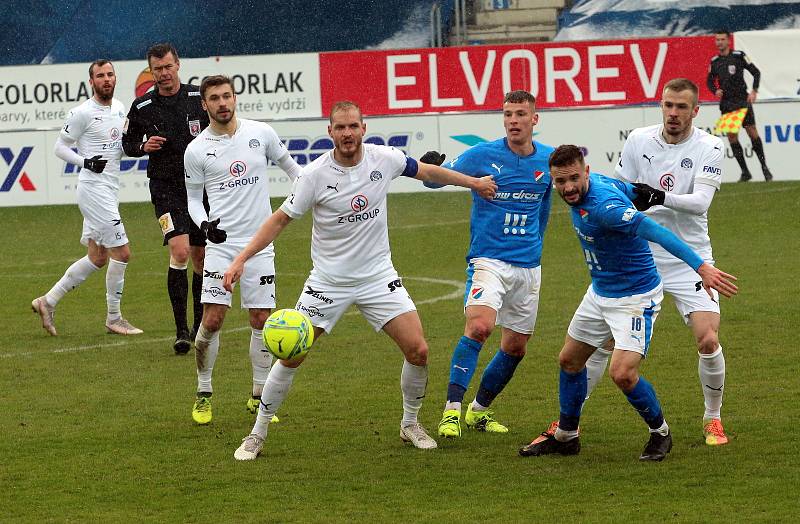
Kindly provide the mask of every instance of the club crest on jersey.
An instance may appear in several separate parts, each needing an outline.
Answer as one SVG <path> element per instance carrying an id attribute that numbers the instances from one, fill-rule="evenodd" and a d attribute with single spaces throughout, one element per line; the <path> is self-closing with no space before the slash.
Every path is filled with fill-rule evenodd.
<path id="1" fill-rule="evenodd" d="M 382 175 L 379 171 L 375 170 L 370 173 L 370 180 L 374 182 L 382 179 Z"/>
<path id="2" fill-rule="evenodd" d="M 535 171 L 534 172 L 534 178 L 536 182 L 538 182 L 543 178 L 545 174 L 543 171 L 537 171 L 539 170 Z"/>
<path id="3" fill-rule="evenodd" d="M 671 191 L 674 187 L 675 183 L 675 179 L 673 175 L 669 173 L 662 175 L 660 179 L 659 184 L 662 189 L 666 191 Z"/>
<path id="4" fill-rule="evenodd" d="M 587 210 L 583 209 L 579 209 L 579 214 L 582 220 L 584 221 L 588 220 L 589 214 L 589 213 Z"/>
<path id="5" fill-rule="evenodd" d="M 116 140 L 118 139 L 120 135 L 119 130 L 118 128 L 112 128 L 110 132 L 110 136 L 112 140 Z"/>
<path id="6" fill-rule="evenodd" d="M 470 294 L 472 299 L 480 299 L 483 293 L 484 289 L 485 288 L 478 286 L 476 286 L 471 289 Z"/>
<path id="7" fill-rule="evenodd" d="M 730 75 L 735 75 L 736 73 L 736 66 L 732 64 L 730 65 L 728 65 L 728 71 Z"/>
<path id="8" fill-rule="evenodd" d="M 359 194 L 352 198 L 350 203 L 351 209 L 355 212 L 362 212 L 366 210 L 368 206 L 368 200 L 366 196 Z"/>
<path id="9" fill-rule="evenodd" d="M 685 169 L 691 169 L 693 165 L 693 164 L 692 160 L 688 158 L 684 158 L 681 162 L 681 167 Z"/>
<path id="10" fill-rule="evenodd" d="M 246 164 L 242 161 L 237 160 L 232 162 L 229 168 L 230 174 L 235 177 L 239 177 L 245 174 L 247 170 Z"/>
<path id="11" fill-rule="evenodd" d="M 189 131 L 192 136 L 198 136 L 201 130 L 200 127 L 200 120 L 191 120 L 193 121 L 188 121 Z"/>
<path id="12" fill-rule="evenodd" d="M 249 146 L 251 149 L 255 149 L 259 147 L 260 146 L 260 142 L 256 139 L 251 139 L 249 142 Z"/>

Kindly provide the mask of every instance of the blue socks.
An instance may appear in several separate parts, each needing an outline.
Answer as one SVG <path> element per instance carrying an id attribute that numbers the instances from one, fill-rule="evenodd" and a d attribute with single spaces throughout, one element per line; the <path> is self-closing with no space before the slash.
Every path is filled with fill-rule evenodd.
<path id="1" fill-rule="evenodd" d="M 510 355 L 499 349 L 484 371 L 477 395 L 475 400 L 482 406 L 490 406 L 495 397 L 501 393 L 510 380 L 522 358 Z"/>
<path id="2" fill-rule="evenodd" d="M 479 354 L 482 344 L 475 340 L 462 336 L 455 348 L 451 361 L 450 377 L 447 398 L 448 402 L 462 402 L 466 391 L 476 368 Z"/>
<path id="3" fill-rule="evenodd" d="M 654 388 L 645 378 L 640 376 L 636 385 L 630 392 L 624 392 L 629 402 L 637 411 L 651 429 L 658 429 L 663 425 L 664 419 L 660 404 L 657 398 Z"/>
<path id="4" fill-rule="evenodd" d="M 559 399 L 560 407 L 559 428 L 564 431 L 576 431 L 578 428 L 582 406 L 585 400 L 587 391 L 587 371 L 586 368 L 577 373 L 570 373 L 560 369 L 559 388 Z"/>

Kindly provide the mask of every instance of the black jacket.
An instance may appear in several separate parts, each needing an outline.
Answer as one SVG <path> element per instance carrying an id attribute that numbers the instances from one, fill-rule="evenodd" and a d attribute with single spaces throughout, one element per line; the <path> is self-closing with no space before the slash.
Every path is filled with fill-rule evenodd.
<path id="1" fill-rule="evenodd" d="M 760 71 L 742 51 L 735 50 L 730 52 L 727 56 L 718 55 L 712 58 L 707 79 L 707 87 L 714 94 L 717 88 L 722 89 L 723 93 L 720 103 L 733 102 L 745 105 L 748 94 L 747 86 L 744 79 L 744 70 L 748 70 L 753 77 L 753 90 L 758 91 L 760 79 Z"/>
<path id="2" fill-rule="evenodd" d="M 167 139 L 161 150 L 149 154 L 147 176 L 152 179 L 170 180 L 181 183 L 184 179 L 184 167 L 183 158 L 186 147 L 209 123 L 207 114 L 202 108 L 199 88 L 193 85 L 181 84 L 178 93 L 168 97 L 160 96 L 157 92 L 157 88 L 135 99 L 128 114 L 127 121 L 122 140 L 124 152 L 131 157 L 140 157 L 145 154 L 141 146 L 150 136 L 157 135 Z"/>

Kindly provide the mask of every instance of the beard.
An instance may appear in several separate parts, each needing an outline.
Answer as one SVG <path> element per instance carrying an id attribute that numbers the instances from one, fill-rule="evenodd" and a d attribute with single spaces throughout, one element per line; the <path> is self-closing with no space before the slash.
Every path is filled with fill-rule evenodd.
<path id="1" fill-rule="evenodd" d="M 114 94 L 115 86 L 112 86 L 108 88 L 99 87 L 101 88 L 95 88 L 95 94 L 97 98 L 103 101 L 108 101 L 112 99 Z"/>

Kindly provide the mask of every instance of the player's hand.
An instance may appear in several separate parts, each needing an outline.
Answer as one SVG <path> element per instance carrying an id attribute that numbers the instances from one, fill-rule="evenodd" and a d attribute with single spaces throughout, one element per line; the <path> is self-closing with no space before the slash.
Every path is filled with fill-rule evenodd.
<path id="1" fill-rule="evenodd" d="M 750 91 L 750 92 L 747 97 L 747 102 L 750 104 L 754 103 L 756 100 L 757 96 L 757 92 L 755 91 Z"/>
<path id="2" fill-rule="evenodd" d="M 715 96 L 719 98 L 721 98 L 723 95 L 723 90 L 721 89 L 717 89 L 715 92 Z"/>
<path id="3" fill-rule="evenodd" d="M 653 206 L 659 205 L 663 205 L 665 200 L 665 192 L 651 187 L 649 185 L 641 183 L 633 183 L 635 196 L 633 203 L 636 209 L 643 212 Z"/>
<path id="4" fill-rule="evenodd" d="M 224 243 L 227 238 L 227 233 L 223 230 L 218 228 L 220 217 L 215 220 L 210 222 L 206 221 L 203 221 L 200 228 L 208 240 L 216 244 Z"/>
<path id="5" fill-rule="evenodd" d="M 429 151 L 420 157 L 419 161 L 423 163 L 436 165 L 440 167 L 446 158 L 446 154 L 441 154 L 437 151 Z"/>
<path id="6" fill-rule="evenodd" d="M 89 158 L 84 159 L 83 167 L 95 173 L 102 173 L 104 170 L 108 161 L 109 160 L 102 159 L 100 154 Z"/>
<path id="7" fill-rule="evenodd" d="M 158 135 L 154 135 L 149 137 L 147 141 L 143 145 L 142 150 L 146 153 L 150 153 L 161 150 L 164 144 L 167 140 L 166 138 Z"/>
<path id="8" fill-rule="evenodd" d="M 237 255 L 223 275 L 223 280 L 222 285 L 227 291 L 232 293 L 235 282 L 239 281 L 243 273 L 244 264 Z"/>
<path id="9" fill-rule="evenodd" d="M 726 273 L 708 263 L 704 263 L 698 268 L 697 273 L 702 277 L 703 285 L 709 295 L 713 299 L 713 295 L 710 290 L 715 289 L 721 294 L 726 297 L 730 297 L 738 293 L 738 288 L 733 282 L 738 279 L 734 276 Z"/>
<path id="10" fill-rule="evenodd" d="M 493 179 L 493 174 L 475 179 L 475 184 L 472 190 L 478 193 L 483 198 L 487 200 L 492 200 L 496 194 L 497 186 L 496 182 Z"/>

